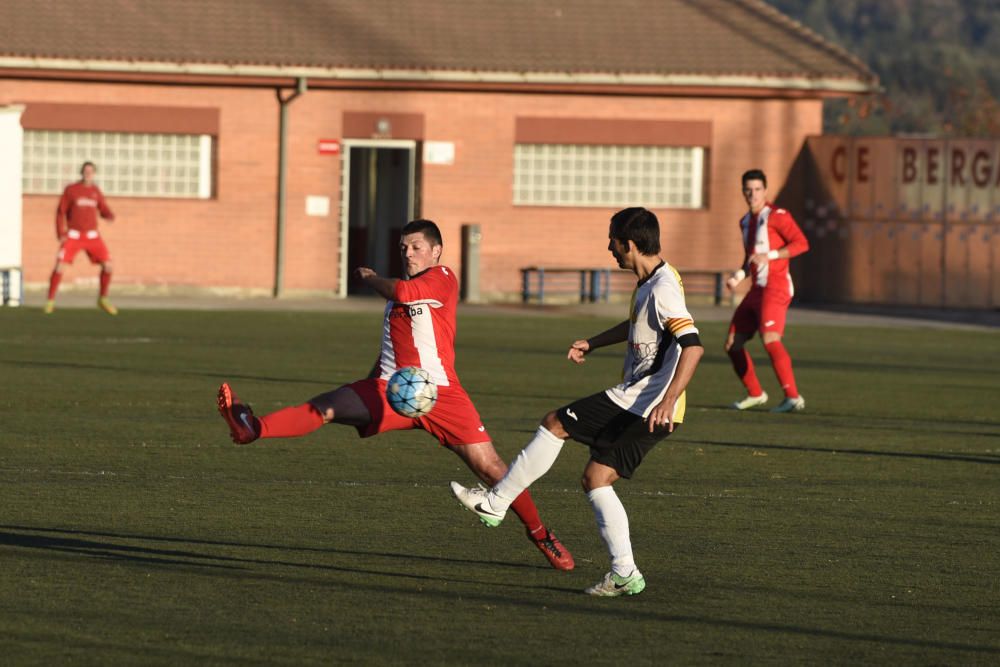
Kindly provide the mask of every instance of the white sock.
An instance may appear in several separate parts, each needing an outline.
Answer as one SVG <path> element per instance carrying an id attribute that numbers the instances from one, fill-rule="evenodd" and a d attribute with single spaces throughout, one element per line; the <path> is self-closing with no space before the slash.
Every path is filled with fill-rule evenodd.
<path id="1" fill-rule="evenodd" d="M 557 437 L 540 424 L 534 437 L 517 456 L 505 475 L 493 488 L 487 497 L 494 511 L 505 511 L 516 498 L 529 486 L 549 470 L 560 453 L 564 440 Z"/>
<path id="2" fill-rule="evenodd" d="M 620 576 L 628 576 L 636 569 L 630 539 L 628 516 L 619 498 L 611 486 L 594 488 L 587 495 L 593 508 L 601 537 L 605 542 L 611 558 L 611 571 Z"/>

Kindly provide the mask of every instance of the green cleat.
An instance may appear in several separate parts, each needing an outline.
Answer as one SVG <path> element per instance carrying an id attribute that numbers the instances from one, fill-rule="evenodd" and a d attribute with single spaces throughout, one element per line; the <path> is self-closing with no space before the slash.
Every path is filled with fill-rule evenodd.
<path id="1" fill-rule="evenodd" d="M 606 574 L 602 581 L 586 589 L 585 593 L 593 596 L 612 597 L 626 595 L 637 595 L 645 589 L 645 581 L 639 570 L 635 569 L 630 575 L 623 577 L 612 572 Z"/>
<path id="2" fill-rule="evenodd" d="M 498 527 L 504 518 L 507 510 L 497 512 L 493 510 L 488 498 L 488 490 L 482 487 L 474 488 L 467 488 L 453 481 L 451 485 L 452 492 L 463 506 L 477 515 L 482 523 L 489 527 Z"/>

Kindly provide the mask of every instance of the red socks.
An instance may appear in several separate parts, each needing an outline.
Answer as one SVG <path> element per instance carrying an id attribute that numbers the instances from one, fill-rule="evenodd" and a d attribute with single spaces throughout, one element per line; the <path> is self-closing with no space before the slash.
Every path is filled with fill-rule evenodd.
<path id="1" fill-rule="evenodd" d="M 746 388 L 749 396 L 758 397 L 764 392 L 755 373 L 753 361 L 744 347 L 738 350 L 730 350 L 728 354 L 731 360 L 736 373 Z"/>
<path id="2" fill-rule="evenodd" d="M 524 490 L 509 507 L 518 517 L 533 535 L 543 527 L 537 508 L 528 490 Z"/>
<path id="3" fill-rule="evenodd" d="M 786 397 L 794 398 L 799 396 L 794 377 L 791 358 L 781 340 L 770 343 L 764 346 L 771 359 L 772 365 Z"/>
<path id="4" fill-rule="evenodd" d="M 107 296 L 112 274 L 109 272 L 101 270 L 103 271 L 100 274 L 100 297 L 105 297 Z"/>
<path id="5" fill-rule="evenodd" d="M 61 281 L 62 275 L 60 272 L 53 271 L 50 277 L 50 282 L 47 299 L 52 300 L 54 299 Z M 103 270 L 100 274 L 100 289 L 99 293 L 100 297 L 107 297 L 112 274 Z"/>
<path id="6" fill-rule="evenodd" d="M 62 274 L 59 272 L 53 271 L 50 278 L 50 284 L 47 299 L 51 301 L 54 299 L 60 283 L 61 282 Z"/>
<path id="7" fill-rule="evenodd" d="M 325 423 L 322 416 L 309 402 L 301 405 L 282 409 L 259 418 L 260 428 L 260 438 L 266 438 L 293 437 L 305 435 L 318 429 Z"/>

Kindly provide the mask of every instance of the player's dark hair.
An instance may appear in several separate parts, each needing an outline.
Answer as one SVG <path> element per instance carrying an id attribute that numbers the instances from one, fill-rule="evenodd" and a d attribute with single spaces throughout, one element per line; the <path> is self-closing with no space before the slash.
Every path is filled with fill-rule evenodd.
<path id="1" fill-rule="evenodd" d="M 642 207 L 632 207 L 621 210 L 612 217 L 610 234 L 613 238 L 623 242 L 632 241 L 640 253 L 647 256 L 659 254 L 660 250 L 660 237 L 658 220 L 654 213 Z"/>
<path id="2" fill-rule="evenodd" d="M 426 239 L 435 245 L 443 246 L 443 242 L 441 233 L 437 225 L 432 221 L 424 219 L 417 219 L 407 223 L 401 230 L 401 236 L 416 233 L 422 233 Z"/>
<path id="3" fill-rule="evenodd" d="M 741 184 L 744 188 L 749 180 L 760 180 L 766 189 L 767 185 L 767 178 L 763 171 L 759 169 L 752 169 L 743 173 L 741 180 Z"/>
<path id="4" fill-rule="evenodd" d="M 96 164 L 90 161 L 85 161 L 81 166 L 80 170 L 80 174 L 82 175 L 84 170 L 88 166 L 92 167 L 96 172 L 97 169 Z"/>

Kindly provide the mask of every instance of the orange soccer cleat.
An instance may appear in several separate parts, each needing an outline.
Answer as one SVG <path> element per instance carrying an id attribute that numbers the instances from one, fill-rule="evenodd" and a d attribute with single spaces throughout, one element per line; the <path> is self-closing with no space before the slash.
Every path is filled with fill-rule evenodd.
<path id="1" fill-rule="evenodd" d="M 254 415 L 249 405 L 241 403 L 228 383 L 223 383 L 219 389 L 217 399 L 219 412 L 225 420 L 229 427 L 232 440 L 238 444 L 249 444 L 260 437 L 260 428 L 259 421 Z"/>
<path id="2" fill-rule="evenodd" d="M 572 556 L 551 531 L 543 527 L 544 533 L 542 538 L 537 538 L 528 530 L 528 537 L 531 541 L 545 556 L 549 561 L 553 568 L 566 571 L 572 570 L 576 565 Z"/>

